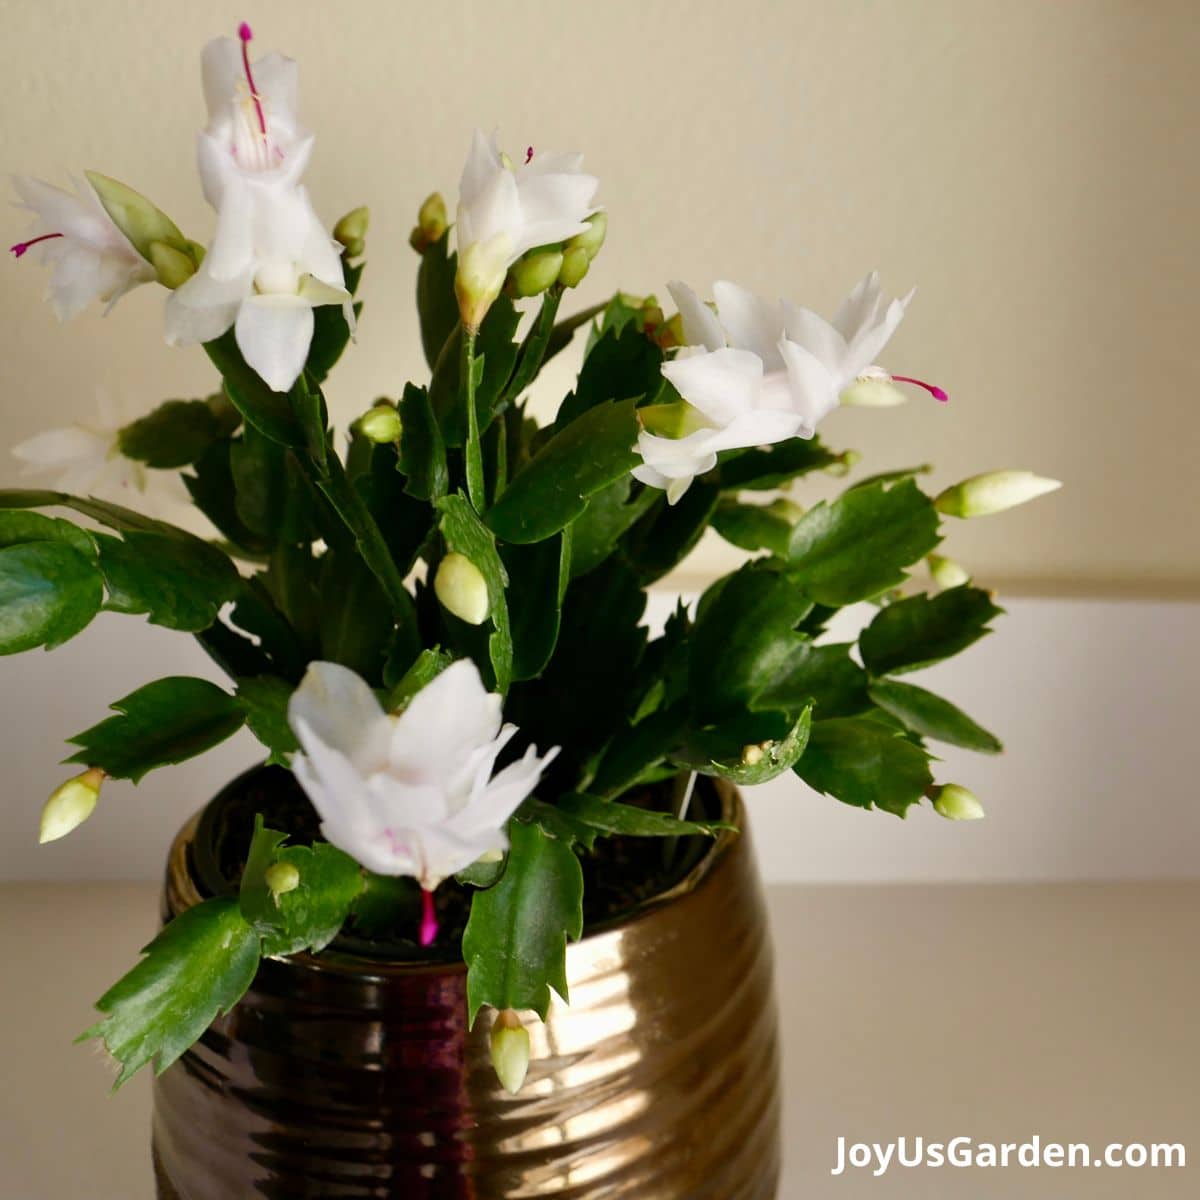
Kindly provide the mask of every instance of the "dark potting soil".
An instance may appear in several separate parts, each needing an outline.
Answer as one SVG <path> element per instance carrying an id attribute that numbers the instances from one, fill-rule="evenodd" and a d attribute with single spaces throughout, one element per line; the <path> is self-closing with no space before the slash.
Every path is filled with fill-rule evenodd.
<path id="1" fill-rule="evenodd" d="M 319 818 L 292 774 L 281 767 L 258 767 L 233 780 L 204 811 L 191 848 L 191 867 L 202 895 L 236 893 L 258 813 L 268 828 L 288 832 L 290 844 L 307 845 L 320 838 Z M 669 857 L 665 839 L 612 836 L 598 839 L 593 852 L 581 854 L 585 932 L 594 932 L 616 922 L 646 902 L 670 889 L 696 865 L 712 843 L 707 837 L 679 838 Z M 442 961 L 458 957 L 474 889 L 447 879 L 434 894 L 440 933 L 433 947 L 421 948 L 415 939 L 420 913 L 420 893 L 414 880 L 382 881 L 378 904 L 360 903 L 362 917 L 352 917 L 331 948 L 353 954 L 410 961 Z M 694 816 L 715 819 L 719 816 L 720 800 L 707 780 L 699 780 L 694 799 Z M 643 803 L 664 812 L 668 807 L 669 783 L 638 798 L 624 797 L 624 802 Z"/>

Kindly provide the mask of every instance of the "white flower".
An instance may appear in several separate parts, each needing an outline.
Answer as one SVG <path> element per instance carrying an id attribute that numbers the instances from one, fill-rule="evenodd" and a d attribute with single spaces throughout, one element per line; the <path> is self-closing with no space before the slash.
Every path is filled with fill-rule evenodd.
<path id="1" fill-rule="evenodd" d="M 217 229 L 199 272 L 171 294 L 167 304 L 167 341 L 178 346 L 213 340 L 234 325 L 238 346 L 249 365 L 276 391 L 288 391 L 304 368 L 314 330 L 313 306 L 341 303 L 353 328 L 352 300 L 345 288 L 339 248 L 318 218 L 300 180 L 311 153 L 314 138 L 297 123 L 298 67 L 293 61 L 273 53 L 251 66 L 246 48 L 251 32 L 243 24 L 240 44 L 229 38 L 212 40 L 203 52 L 203 77 L 210 122 L 198 138 L 198 164 L 205 195 L 218 212 Z"/>
<path id="2" fill-rule="evenodd" d="M 333 663 L 313 662 L 289 704 L 289 721 L 304 751 L 293 756 L 294 774 L 321 816 L 323 836 L 369 869 L 381 874 L 414 876 L 427 891 L 485 854 L 506 849 L 505 823 L 533 789 L 558 748 L 539 758 L 534 747 L 493 776 L 496 759 L 517 728 L 501 724 L 501 697 L 487 692 L 472 661 L 460 659 L 419 692 L 397 718 L 385 713 L 368 685 L 352 671 Z"/>
<path id="3" fill-rule="evenodd" d="M 23 463 L 21 475 L 53 473 L 55 488 L 76 495 L 128 500 L 128 493 L 133 490 L 144 491 L 147 485 L 147 471 L 143 463 L 125 457 L 120 451 L 118 434 L 123 423 L 118 406 L 107 393 L 98 390 L 98 413 L 96 419 L 39 433 L 11 448 L 13 455 Z"/>
<path id="4" fill-rule="evenodd" d="M 144 464 L 121 453 L 119 435 L 123 426 L 140 415 L 125 398 L 115 399 L 104 389 L 96 388 L 97 412 L 94 418 L 37 434 L 14 446 L 11 453 L 22 463 L 21 476 L 47 475 L 47 485 L 76 496 L 91 496 L 129 505 L 132 492 L 144 493 L 153 510 L 171 518 L 175 524 L 196 524 L 197 514 L 178 472 L 148 469 Z M 210 533 L 201 517 L 200 523 L 207 537 Z"/>
<path id="5" fill-rule="evenodd" d="M 643 431 L 637 443 L 644 464 L 634 469 L 634 476 L 650 486 L 667 489 L 669 503 L 676 503 L 696 476 L 714 468 L 719 451 L 769 444 L 795 437 L 812 437 L 820 421 L 838 405 L 841 394 L 861 377 L 891 380 L 873 361 L 898 326 L 911 296 L 883 305 L 877 274 L 872 273 L 855 288 L 831 324 L 810 311 L 784 301 L 774 304 L 733 283 L 721 281 L 714 284 L 715 312 L 684 284 L 674 281 L 668 286 L 680 312 L 687 349 L 662 367 L 664 376 L 697 412 L 696 431 L 674 440 Z"/>
<path id="6" fill-rule="evenodd" d="M 20 206 L 34 212 L 37 218 L 28 238 L 9 249 L 18 258 L 31 251 L 52 270 L 47 296 L 58 318 L 64 321 L 78 314 L 97 298 L 107 303 L 106 313 L 129 289 L 155 278 L 155 271 L 109 217 L 89 181 L 74 180 L 77 195 L 28 176 L 14 176 L 13 183 L 20 197 Z"/>
<path id="7" fill-rule="evenodd" d="M 530 249 L 561 242 L 590 230 L 585 219 L 599 210 L 593 201 L 599 185 L 597 178 L 583 173 L 581 154 L 526 151 L 525 161 L 514 165 L 498 148 L 495 133 L 489 138 L 476 129 L 461 179 L 455 231 L 458 260 L 456 285 L 463 321 L 475 329 L 499 293 L 510 266 Z"/>

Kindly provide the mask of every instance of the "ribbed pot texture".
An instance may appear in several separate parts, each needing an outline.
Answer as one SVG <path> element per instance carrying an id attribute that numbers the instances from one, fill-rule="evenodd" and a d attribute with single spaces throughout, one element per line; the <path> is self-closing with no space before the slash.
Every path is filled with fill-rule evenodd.
<path id="1" fill-rule="evenodd" d="M 154 1084 L 153 1148 L 159 1196 L 168 1200 L 327 1197 L 402 1200 L 773 1200 L 780 1166 L 778 1041 L 771 954 L 760 884 L 739 795 L 727 787 L 720 792 L 724 815 L 744 832 L 722 834 L 679 885 L 567 949 L 570 1006 L 556 1000 L 546 1024 L 529 1019 L 534 1052 L 526 1084 L 516 1098 L 501 1090 L 489 1062 L 487 1016 L 468 1032 L 463 964 L 409 964 L 328 951 L 264 962 L 245 998 Z M 179 833 L 169 859 L 164 907 L 169 916 L 200 899 L 188 864 L 197 818 Z"/>

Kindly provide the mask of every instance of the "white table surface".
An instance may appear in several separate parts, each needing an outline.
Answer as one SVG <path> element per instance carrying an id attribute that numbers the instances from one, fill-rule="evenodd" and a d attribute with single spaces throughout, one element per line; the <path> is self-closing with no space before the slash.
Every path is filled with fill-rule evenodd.
<path id="1" fill-rule="evenodd" d="M 1200 1196 L 1200 960 L 1197 955 L 1200 884 L 1028 885 L 769 888 L 784 1022 L 787 1165 L 781 1200 L 859 1199 L 964 1200 L 1149 1200 Z M 144 1072 L 114 1097 L 107 1096 L 110 1073 L 95 1045 L 71 1046 L 72 1037 L 90 1022 L 90 1004 L 129 962 L 154 929 L 157 897 L 153 884 L 0 885 L 0 1043 L 5 1081 L 0 1093 L 0 1196 L 5 1200 L 150 1200 L 153 1194 L 148 1159 L 149 1081 Z M 1024 1142 L 1034 1135 L 1057 1142 L 1183 1143 L 1189 1152 L 1187 1169 L 891 1169 L 879 1179 L 862 1170 L 832 1177 L 838 1136 L 867 1143 L 921 1135 L 935 1142 L 966 1135 L 980 1142 Z"/>

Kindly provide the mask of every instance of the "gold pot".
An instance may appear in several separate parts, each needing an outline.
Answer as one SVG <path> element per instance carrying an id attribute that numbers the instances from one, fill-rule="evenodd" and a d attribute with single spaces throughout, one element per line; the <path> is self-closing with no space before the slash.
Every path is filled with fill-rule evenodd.
<path id="1" fill-rule="evenodd" d="M 158 1195 L 169 1200 L 330 1197 L 426 1200 L 769 1200 L 776 1195 L 780 1162 L 777 1020 L 764 903 L 740 797 L 733 788 L 719 787 L 721 814 L 743 832 L 722 834 L 677 885 L 568 948 L 569 1006 L 556 1001 L 544 1025 L 531 1018 L 532 1058 L 527 1082 L 516 1098 L 500 1089 L 489 1061 L 487 1018 L 466 1029 L 465 969 L 461 963 L 421 964 L 377 960 L 336 950 L 264 962 L 244 999 L 155 1082 L 153 1138 Z M 164 907 L 168 917 L 201 900 L 191 868 L 196 817 L 177 836 L 168 861 Z"/>

